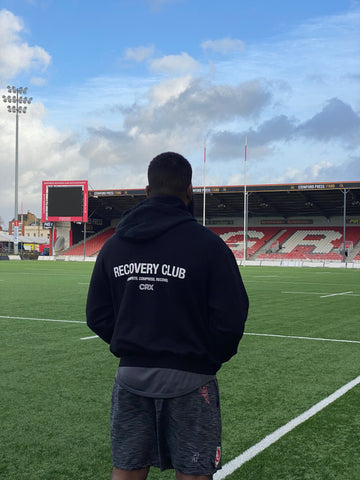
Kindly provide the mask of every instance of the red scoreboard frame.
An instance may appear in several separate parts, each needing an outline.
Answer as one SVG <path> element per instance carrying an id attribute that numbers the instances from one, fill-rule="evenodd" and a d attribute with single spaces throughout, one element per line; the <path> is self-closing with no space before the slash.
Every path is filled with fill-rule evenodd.
<path id="1" fill-rule="evenodd" d="M 87 223 L 88 219 L 88 181 L 84 180 L 78 181 L 73 180 L 69 181 L 42 181 L 42 222 L 65 221 L 82 222 Z M 77 187 L 77 186 L 82 188 L 82 216 L 48 216 L 48 189 L 54 187 Z"/>

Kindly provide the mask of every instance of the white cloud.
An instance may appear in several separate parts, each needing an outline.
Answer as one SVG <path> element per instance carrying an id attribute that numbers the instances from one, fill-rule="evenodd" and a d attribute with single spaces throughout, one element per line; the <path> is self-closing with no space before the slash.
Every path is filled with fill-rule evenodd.
<path id="1" fill-rule="evenodd" d="M 144 105 L 135 105 L 125 118 L 125 128 L 130 129 L 136 126 L 143 132 L 154 134 L 165 131 L 169 133 L 174 129 L 181 130 L 189 139 L 203 129 L 203 136 L 210 128 L 219 127 L 221 123 L 241 118 L 249 119 L 257 116 L 271 101 L 271 93 L 267 90 L 267 85 L 260 82 L 245 82 L 234 87 L 227 85 L 217 85 L 209 84 L 201 79 L 193 79 L 179 88 L 177 95 L 169 95 L 165 103 L 157 104 L 150 102 Z"/>
<path id="2" fill-rule="evenodd" d="M 41 77 L 32 77 L 30 80 L 30 84 L 36 86 L 42 86 L 46 84 L 47 82 L 47 80 L 45 78 Z"/>
<path id="3" fill-rule="evenodd" d="M 210 50 L 224 55 L 235 52 L 239 52 L 245 49 L 245 45 L 244 42 L 238 39 L 224 38 L 223 39 L 213 40 L 208 40 L 201 42 L 201 46 L 203 50 Z"/>
<path id="4" fill-rule="evenodd" d="M 0 11 L 0 80 L 3 81 L 13 77 L 22 71 L 39 70 L 43 70 L 47 68 L 51 61 L 51 57 L 43 48 L 36 46 L 31 47 L 26 43 L 21 40 L 20 35 L 24 28 L 22 20 L 11 12 L 4 9 Z"/>
<path id="5" fill-rule="evenodd" d="M 5 9 L 0 10 L 0 44 L 2 47 L 12 43 L 16 42 L 18 38 L 18 33 L 24 28 L 23 21 L 18 17 L 17 17 L 11 12 Z"/>
<path id="6" fill-rule="evenodd" d="M 150 89 L 149 96 L 151 100 L 151 104 L 155 105 L 159 107 L 167 103 L 171 99 L 178 98 L 189 86 L 192 80 L 192 76 L 186 76 L 184 77 L 180 77 L 168 79 L 161 82 L 155 85 Z"/>
<path id="7" fill-rule="evenodd" d="M 170 75 L 177 74 L 184 75 L 182 74 L 193 73 L 199 71 L 202 65 L 198 62 L 188 54 L 183 52 L 179 55 L 171 55 L 165 56 L 161 58 L 155 59 L 150 62 L 150 66 L 151 70 L 155 72 L 168 74 Z"/>
<path id="8" fill-rule="evenodd" d="M 127 48 L 125 52 L 125 59 L 128 60 L 134 60 L 137 62 L 141 62 L 149 58 L 154 54 L 155 48 L 152 44 L 151 46 L 142 46 L 131 48 Z"/>
<path id="9" fill-rule="evenodd" d="M 311 182 L 330 182 L 349 181 L 353 180 L 350 165 L 346 161 L 337 166 L 336 166 L 331 162 L 324 160 L 320 160 L 320 161 L 307 167 L 287 167 L 281 174 L 275 175 L 272 179 L 271 183 L 288 183 Z"/>

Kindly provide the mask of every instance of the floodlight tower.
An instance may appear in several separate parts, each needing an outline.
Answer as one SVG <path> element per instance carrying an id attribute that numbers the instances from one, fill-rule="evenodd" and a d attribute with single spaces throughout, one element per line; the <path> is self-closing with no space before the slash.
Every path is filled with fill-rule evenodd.
<path id="1" fill-rule="evenodd" d="M 27 105 L 31 104 L 32 98 L 25 96 L 27 92 L 28 88 L 27 87 L 23 88 L 23 87 L 7 86 L 8 94 L 2 96 L 4 103 L 8 103 L 7 108 L 9 113 L 16 113 L 16 131 L 15 154 L 15 201 L 14 224 L 14 254 L 18 254 L 18 225 L 19 227 L 18 218 L 18 141 L 19 119 L 19 114 L 25 114 L 27 110 Z"/>

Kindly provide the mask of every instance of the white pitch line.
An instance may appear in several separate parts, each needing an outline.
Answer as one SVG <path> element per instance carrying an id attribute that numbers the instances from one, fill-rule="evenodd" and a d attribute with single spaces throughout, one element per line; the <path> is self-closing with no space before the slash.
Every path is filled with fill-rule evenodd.
<path id="1" fill-rule="evenodd" d="M 243 334 L 246 335 L 258 336 L 273 337 L 286 338 L 295 339 L 310 340 L 325 341 L 346 343 L 360 343 L 360 341 L 338 339 L 318 338 L 314 337 L 292 336 L 275 334 L 257 333 L 250 333 L 247 332 Z M 59 319 L 37 318 L 31 317 L 7 316 L 0 315 L 0 318 L 7 319 L 13 319 L 28 320 L 39 321 L 54 322 L 67 323 L 86 324 L 86 321 L 65 320 Z M 82 340 L 89 339 L 98 338 L 98 336 L 92 336 L 90 337 L 84 337 L 80 339 Z"/>
<path id="2" fill-rule="evenodd" d="M 295 291 L 283 291 L 280 293 L 285 294 L 295 294 L 312 295 L 323 295 L 323 292 L 313 292 Z"/>
<path id="3" fill-rule="evenodd" d="M 271 334 L 251 333 L 244 333 L 244 335 L 260 336 L 271 337 L 285 338 L 296 339 L 308 340 L 323 341 L 335 342 L 346 343 L 355 343 L 360 344 L 360 341 L 359 341 L 340 339 L 319 338 L 315 337 L 294 336 L 275 334 Z"/>
<path id="4" fill-rule="evenodd" d="M 290 281 L 282 281 L 272 280 L 273 282 L 277 284 L 295 285 L 299 286 L 304 285 L 310 286 L 308 285 L 319 285 L 325 287 L 330 287 L 335 286 L 333 287 L 338 287 L 339 285 L 338 283 L 310 282 L 304 282 L 298 281 L 294 282 Z M 253 283 L 259 281 L 257 280 L 251 280 L 250 278 L 246 280 L 246 283 Z"/>
<path id="5" fill-rule="evenodd" d="M 351 291 L 347 292 L 346 292 L 330 294 L 323 295 L 319 298 L 325 298 L 334 296 L 338 296 L 352 294 L 354 293 Z"/>
<path id="6" fill-rule="evenodd" d="M 330 294 L 322 292 L 313 292 L 295 291 L 281 291 L 282 294 L 292 294 L 311 295 L 318 295 L 321 297 L 319 298 L 324 298 L 341 295 L 360 296 L 360 294 L 355 294 L 351 291 L 347 292 L 335 293 Z"/>
<path id="7" fill-rule="evenodd" d="M 360 375 L 358 377 L 335 391 L 334 393 L 322 400 L 306 411 L 286 424 L 267 436 L 262 440 L 223 466 L 222 470 L 218 471 L 214 476 L 214 480 L 220 480 L 225 478 L 241 467 L 245 463 L 253 458 L 298 426 L 306 421 L 342 396 L 357 385 L 360 384 Z"/>
<path id="8" fill-rule="evenodd" d="M 54 322 L 69 323 L 86 324 L 86 322 L 82 321 L 67 320 L 51 319 L 38 318 L 28 317 L 22 317 L 2 316 L 0 314 L 0 318 L 9 319 L 15 319 L 30 320 L 41 321 Z M 99 338 L 97 335 L 96 336 L 84 337 L 80 339 L 82 340 L 86 340 L 90 339 Z"/>
<path id="9" fill-rule="evenodd" d="M 66 320 L 56 319 L 38 318 L 28 317 L 8 316 L 4 316 L 0 315 L 0 318 L 9 319 L 13 319 L 30 320 L 39 321 L 56 322 L 69 323 L 86 324 L 86 322 L 82 321 Z"/>
<path id="10" fill-rule="evenodd" d="M 296 339 L 308 340 L 327 341 L 333 342 L 348 343 L 355 343 L 360 344 L 360 341 L 345 340 L 339 339 L 317 338 L 313 337 L 291 336 L 282 335 L 270 334 L 248 333 L 244 333 L 244 335 L 260 336 L 273 337 L 285 338 Z M 96 335 L 94 336 L 79 338 L 82 340 L 87 340 L 89 339 L 100 338 Z"/>

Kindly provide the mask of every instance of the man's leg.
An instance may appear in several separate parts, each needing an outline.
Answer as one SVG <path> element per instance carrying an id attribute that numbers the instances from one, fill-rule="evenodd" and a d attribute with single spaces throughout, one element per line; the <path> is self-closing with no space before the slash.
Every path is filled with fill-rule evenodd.
<path id="1" fill-rule="evenodd" d="M 217 382 L 214 380 L 190 393 L 179 397 L 168 399 L 164 412 L 166 437 L 172 463 L 176 472 L 176 480 L 212 480 L 212 474 L 221 467 L 221 416 Z"/>
<path id="2" fill-rule="evenodd" d="M 155 413 L 153 399 L 133 394 L 125 390 L 115 381 L 113 391 L 110 420 L 111 426 L 111 446 L 113 465 L 112 480 L 146 480 L 149 469 L 152 464 L 156 465 L 156 446 L 155 421 L 153 417 Z"/>
<path id="3" fill-rule="evenodd" d="M 213 476 L 211 475 L 207 476 L 202 475 L 198 476 L 194 475 L 189 475 L 183 474 L 177 471 L 176 472 L 176 480 L 212 480 L 213 478 Z"/>
<path id="4" fill-rule="evenodd" d="M 134 471 L 118 469 L 114 467 L 113 469 L 112 476 L 112 480 L 145 480 L 147 477 L 149 471 L 149 467 L 139 470 L 132 470 Z"/>

